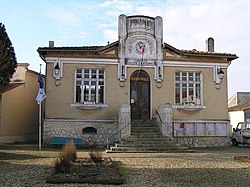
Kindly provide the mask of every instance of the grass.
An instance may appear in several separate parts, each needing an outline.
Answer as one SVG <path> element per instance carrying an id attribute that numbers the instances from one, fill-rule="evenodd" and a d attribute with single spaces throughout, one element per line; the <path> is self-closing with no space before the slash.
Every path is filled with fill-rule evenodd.
<path id="1" fill-rule="evenodd" d="M 120 163 L 121 164 L 117 164 L 117 167 L 118 171 L 123 178 L 126 179 L 131 175 L 132 175 L 132 169 L 125 166 L 124 164 Z"/>

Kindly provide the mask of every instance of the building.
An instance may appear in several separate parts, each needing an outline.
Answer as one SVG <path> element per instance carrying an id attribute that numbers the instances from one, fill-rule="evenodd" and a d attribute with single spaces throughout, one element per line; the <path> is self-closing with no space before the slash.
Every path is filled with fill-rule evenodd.
<path id="1" fill-rule="evenodd" d="M 105 145 L 110 136 L 114 140 L 127 139 L 131 134 L 131 128 L 134 120 L 147 120 L 158 119 L 164 123 L 159 123 L 163 135 L 170 137 L 176 142 L 190 146 L 212 146 L 228 144 L 229 140 L 228 136 L 229 126 L 228 122 L 227 69 L 230 63 L 239 57 L 233 54 L 214 52 L 214 38 L 207 38 L 205 51 L 189 50 L 179 50 L 168 44 L 163 42 L 163 21 L 161 17 L 135 16 L 120 15 L 118 22 L 118 32 L 119 38 L 116 42 L 103 46 L 61 47 L 55 47 L 53 41 L 49 42 L 49 47 L 38 47 L 38 53 L 46 64 L 46 103 L 43 139 L 48 144 L 52 136 L 81 138 L 84 143 L 88 144 Z"/>
<path id="2" fill-rule="evenodd" d="M 8 143 L 21 142 L 34 141 L 37 139 L 38 129 L 38 106 L 35 100 L 36 96 L 38 92 L 38 84 L 37 79 L 39 74 L 35 72 L 28 69 L 29 64 L 25 63 L 19 63 L 8 87 L 0 89 L 0 143 Z"/>
<path id="3" fill-rule="evenodd" d="M 228 107 L 229 117 L 230 123 L 233 128 L 236 128 L 237 124 L 244 121 L 250 122 L 250 92 L 237 92 L 229 99 L 228 103 Z"/>

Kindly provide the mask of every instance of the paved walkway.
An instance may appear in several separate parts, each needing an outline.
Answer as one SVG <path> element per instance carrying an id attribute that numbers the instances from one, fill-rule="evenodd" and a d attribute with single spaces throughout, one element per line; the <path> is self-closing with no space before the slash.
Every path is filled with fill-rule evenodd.
<path id="1" fill-rule="evenodd" d="M 135 154 L 131 153 L 127 154 L 106 154 L 105 152 L 103 156 L 111 157 L 114 160 L 120 161 L 132 171 L 132 175 L 129 176 L 127 180 L 127 184 L 120 186 L 137 187 L 169 187 L 186 187 L 191 186 L 203 187 L 217 186 L 222 187 L 235 186 L 240 187 L 249 186 L 250 182 L 250 164 L 233 160 L 233 156 L 250 156 L 250 146 L 246 147 L 207 148 L 195 149 L 195 153 L 141 153 Z M 59 153 L 59 149 L 53 149 L 45 148 L 41 151 L 38 151 L 37 146 L 27 145 L 12 146 L 0 145 L 0 186 L 4 187 L 15 186 L 102 186 L 104 185 L 78 184 L 51 185 L 45 184 L 45 180 L 52 171 L 53 164 Z M 78 157 L 87 157 L 89 152 L 78 150 Z"/>

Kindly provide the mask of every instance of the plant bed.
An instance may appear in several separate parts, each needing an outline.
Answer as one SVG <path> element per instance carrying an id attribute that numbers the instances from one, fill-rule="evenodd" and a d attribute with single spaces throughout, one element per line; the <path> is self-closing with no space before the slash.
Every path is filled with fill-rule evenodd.
<path id="1" fill-rule="evenodd" d="M 67 172 L 57 172 L 55 171 L 46 181 L 46 183 L 51 183 L 55 184 L 64 183 L 82 183 L 103 184 L 116 184 L 116 185 L 125 183 L 125 180 L 121 175 L 118 168 L 121 163 L 112 161 L 111 158 L 103 157 L 101 163 L 98 164 L 94 162 L 91 158 L 79 158 L 72 162 L 70 167 Z"/>
<path id="2" fill-rule="evenodd" d="M 234 160 L 236 160 L 249 163 L 250 165 L 250 156 L 236 156 L 235 155 Z"/>

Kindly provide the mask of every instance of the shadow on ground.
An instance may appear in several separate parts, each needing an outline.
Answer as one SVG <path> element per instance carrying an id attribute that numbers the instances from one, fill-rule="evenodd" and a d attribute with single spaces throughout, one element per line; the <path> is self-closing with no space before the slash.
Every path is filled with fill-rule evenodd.
<path id="1" fill-rule="evenodd" d="M 0 161 L 3 160 L 23 160 L 32 159 L 43 158 L 45 157 L 40 156 L 25 154 L 13 153 L 5 152 L 1 152 L 0 150 Z"/>
<path id="2" fill-rule="evenodd" d="M 149 175 L 143 179 L 145 180 L 137 185 L 149 186 L 153 185 L 158 182 L 167 187 L 205 187 L 218 186 L 222 187 L 235 186 L 249 186 L 250 182 L 250 173 L 249 168 L 239 168 L 241 169 L 233 168 L 177 168 L 155 169 L 147 169 L 135 168 L 133 172 L 134 176 L 139 176 L 143 173 L 148 173 Z M 128 182 L 132 184 L 135 184 L 133 180 L 133 175 L 132 177 Z M 239 181 L 239 175 L 241 179 Z"/>

